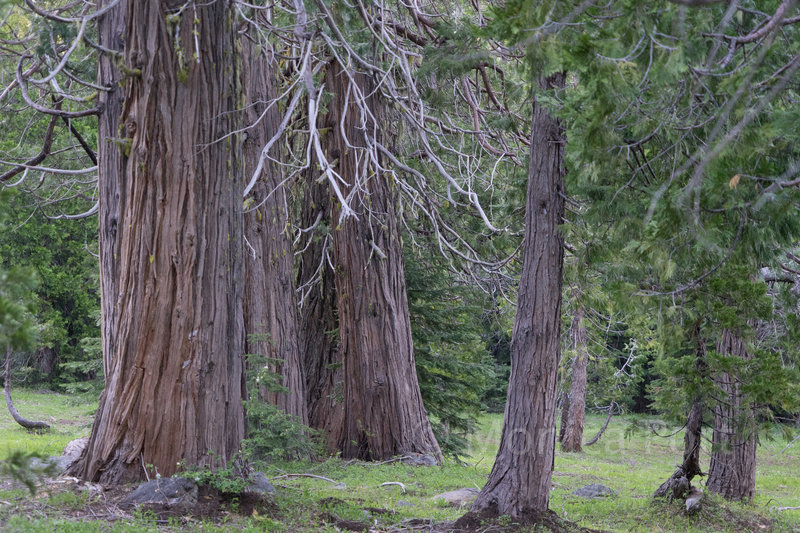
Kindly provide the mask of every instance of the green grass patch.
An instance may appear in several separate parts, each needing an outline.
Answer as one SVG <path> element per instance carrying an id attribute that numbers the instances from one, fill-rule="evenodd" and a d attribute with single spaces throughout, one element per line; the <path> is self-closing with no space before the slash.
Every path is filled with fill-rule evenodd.
<path id="1" fill-rule="evenodd" d="M 503 418 L 499 415 L 486 415 L 480 418 L 480 430 L 471 438 L 471 449 L 464 463 L 449 462 L 438 467 L 417 467 L 395 462 L 379 465 L 331 458 L 321 462 L 304 461 L 274 462 L 262 468 L 279 490 L 269 511 L 245 516 L 236 513 L 238 507 L 232 503 L 225 518 L 157 520 L 155 516 L 139 510 L 125 519 L 112 521 L 94 520 L 86 509 L 94 504 L 87 492 L 43 492 L 33 502 L 25 490 L 0 489 L 0 512 L 0 528 L 4 531 L 113 531 L 159 531 L 334 532 L 349 524 L 362 523 L 378 531 L 421 525 L 420 519 L 439 524 L 455 520 L 467 509 L 452 507 L 434 499 L 436 494 L 465 487 L 480 488 L 489 474 L 500 439 Z M 682 456 L 683 432 L 666 424 L 660 426 L 660 434 L 678 433 L 664 440 L 646 429 L 625 433 L 636 417 L 615 417 L 600 442 L 576 454 L 556 453 L 550 508 L 561 517 L 583 526 L 610 531 L 678 531 L 683 532 L 800 531 L 800 510 L 775 511 L 776 507 L 800 507 L 800 441 L 784 451 L 788 441 L 775 430 L 773 439 L 763 438 L 759 448 L 756 495 L 752 503 L 736 504 L 708 495 L 700 512 L 688 517 L 680 504 L 651 500 L 651 494 L 672 472 Z M 57 456 L 68 441 L 88 434 L 96 399 L 15 390 L 15 402 L 25 417 L 46 420 L 54 429 L 46 434 L 32 434 L 17 426 L 6 412 L 0 419 L 0 456 L 6 457 L 9 451 L 16 448 Z M 591 483 L 602 483 L 617 491 L 616 497 L 588 501 L 574 496 L 572 490 Z M 588 415 L 584 438 L 593 436 L 605 420 L 603 416 Z M 335 481 L 309 477 L 283 477 L 288 473 L 312 474 Z M 709 450 L 706 443 L 703 467 L 708 468 Z"/>
<path id="2" fill-rule="evenodd" d="M 22 450 L 28 452 L 36 452 L 46 455 L 60 455 L 68 442 L 77 438 L 88 436 L 95 411 L 98 403 L 97 398 L 86 395 L 68 395 L 56 393 L 44 393 L 23 389 L 13 389 L 12 394 L 15 407 L 25 418 L 44 421 L 51 426 L 50 430 L 36 433 L 21 427 L 13 419 L 6 408 L 1 408 L 0 423 L 0 460 L 5 459 L 11 450 Z"/>

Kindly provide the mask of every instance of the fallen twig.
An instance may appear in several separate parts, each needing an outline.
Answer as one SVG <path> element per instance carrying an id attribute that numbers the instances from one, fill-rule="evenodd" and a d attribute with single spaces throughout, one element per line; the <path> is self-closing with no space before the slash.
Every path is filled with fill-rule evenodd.
<path id="1" fill-rule="evenodd" d="M 305 477 L 319 479 L 338 485 L 343 484 L 341 483 L 326 477 L 312 474 L 300 473 L 289 473 L 270 478 L 270 481 L 278 479 L 283 479 L 295 477 Z"/>
<path id="2" fill-rule="evenodd" d="M 357 459 L 352 459 L 344 463 L 344 466 L 349 466 L 355 464 L 362 466 L 378 466 L 408 459 L 411 459 L 412 457 L 408 455 L 403 455 L 379 462 L 361 461 Z"/>
<path id="3" fill-rule="evenodd" d="M 395 485 L 400 487 L 403 494 L 405 494 L 407 491 L 404 484 L 400 482 L 385 482 L 380 485 L 380 487 L 389 486 Z"/>

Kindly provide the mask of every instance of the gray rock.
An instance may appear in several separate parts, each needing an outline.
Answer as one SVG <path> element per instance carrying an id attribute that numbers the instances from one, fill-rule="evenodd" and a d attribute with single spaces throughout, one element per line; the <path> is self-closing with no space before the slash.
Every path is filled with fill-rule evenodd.
<path id="1" fill-rule="evenodd" d="M 402 461 L 403 463 L 415 466 L 436 466 L 439 464 L 438 460 L 434 457 L 428 454 L 412 453 L 406 453 Z"/>
<path id="2" fill-rule="evenodd" d="M 139 505 L 148 504 L 163 505 L 170 508 L 193 508 L 198 502 L 198 486 L 194 481 L 186 478 L 174 477 L 176 478 L 160 478 L 143 483 L 123 500 L 124 504 Z"/>
<path id="3" fill-rule="evenodd" d="M 443 493 L 437 495 L 432 498 L 435 501 L 445 501 L 448 505 L 459 507 L 469 505 L 477 498 L 479 491 L 474 488 L 465 488 Z"/>
<path id="4" fill-rule="evenodd" d="M 617 491 L 601 484 L 595 483 L 581 487 L 573 491 L 572 494 L 579 497 L 588 498 L 595 498 L 608 497 L 617 495 Z"/>
<path id="5" fill-rule="evenodd" d="M 698 511 L 703 497 L 703 491 L 696 487 L 692 487 L 685 501 L 685 504 L 687 513 L 692 514 Z"/>
<path id="6" fill-rule="evenodd" d="M 249 483 L 244 492 L 247 494 L 265 496 L 276 492 L 275 488 L 269 481 L 263 472 L 251 472 L 251 473 L 248 479 Z"/>
<path id="7" fill-rule="evenodd" d="M 54 465 L 55 470 L 58 475 L 66 471 L 68 467 L 72 465 L 79 457 L 65 456 L 52 456 L 48 458 L 50 462 Z"/>
<path id="8" fill-rule="evenodd" d="M 69 442 L 66 446 L 62 455 L 64 457 L 73 457 L 76 459 L 79 457 L 88 444 L 89 437 L 83 437 Z"/>
<path id="9" fill-rule="evenodd" d="M 66 446 L 62 455 L 60 456 L 51 456 L 48 460 L 53 466 L 57 474 L 61 474 L 79 458 L 88 444 L 89 438 L 87 437 L 83 437 L 69 442 Z"/>
<path id="10" fill-rule="evenodd" d="M 414 503 L 403 500 L 397 500 L 396 505 L 400 507 L 405 507 L 412 508 L 414 507 Z"/>

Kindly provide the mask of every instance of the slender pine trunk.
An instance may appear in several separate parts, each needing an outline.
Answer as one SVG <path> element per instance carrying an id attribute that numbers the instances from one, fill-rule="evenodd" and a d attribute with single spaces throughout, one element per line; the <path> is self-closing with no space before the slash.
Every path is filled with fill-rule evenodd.
<path id="1" fill-rule="evenodd" d="M 702 474 L 700 463 L 700 457 L 704 406 L 702 396 L 698 395 L 693 399 L 687 419 L 684 440 L 684 451 L 682 463 L 676 470 L 654 493 L 654 497 L 683 498 L 689 491 L 693 478 Z M 695 349 L 696 357 L 696 369 L 699 375 L 703 376 L 706 372 L 706 340 L 701 336 L 700 325 L 698 322 L 694 327 L 693 337 L 696 343 Z"/>

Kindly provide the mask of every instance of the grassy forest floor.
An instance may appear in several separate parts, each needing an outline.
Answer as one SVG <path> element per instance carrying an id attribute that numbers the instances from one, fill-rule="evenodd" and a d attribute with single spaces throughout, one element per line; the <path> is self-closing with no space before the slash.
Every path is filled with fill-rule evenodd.
<path id="1" fill-rule="evenodd" d="M 462 465 L 452 461 L 441 467 L 415 467 L 396 462 L 378 465 L 330 459 L 324 462 L 285 462 L 266 466 L 264 471 L 279 491 L 271 504 L 253 508 L 247 501 L 225 500 L 205 518 L 158 514 L 148 511 L 123 509 L 115 504 L 126 490 L 111 490 L 101 493 L 62 478 L 45 484 L 32 498 L 25 488 L 16 488 L 5 479 L 0 479 L 0 530 L 7 532 L 194 531 L 340 531 L 368 526 L 370 531 L 449 531 L 449 525 L 467 510 L 448 506 L 432 497 L 440 493 L 466 487 L 480 488 L 488 474 L 498 445 L 502 423 L 501 415 L 484 415 L 478 433 L 473 436 L 470 454 Z M 648 429 L 631 430 L 637 420 L 647 426 L 656 419 L 616 417 L 601 440 L 580 454 L 557 453 L 550 508 L 560 517 L 584 527 L 610 531 L 800 531 L 800 510 L 776 511 L 777 507 L 800 507 L 800 440 L 784 452 L 787 442 L 775 429 L 775 439 L 762 438 L 758 459 L 757 496 L 750 504 L 732 504 L 715 497 L 707 497 L 700 512 L 688 517 L 679 503 L 654 502 L 649 495 L 671 474 L 682 453 L 682 431 L 667 439 L 657 437 Z M 69 441 L 88 434 L 96 402 L 95 398 L 19 390 L 13 392 L 16 406 L 24 416 L 49 422 L 54 428 L 44 435 L 31 434 L 15 424 L 6 410 L 0 417 L 0 460 L 16 449 L 58 456 Z M 575 488 L 598 482 L 615 489 L 619 495 L 605 499 L 585 500 L 570 494 Z M 601 427 L 604 417 L 589 415 L 585 435 L 589 439 Z M 337 483 L 306 477 L 275 478 L 288 473 L 303 473 L 326 477 Z M 482 529 L 488 531 L 513 530 L 513 524 L 500 522 Z M 679 429 L 661 426 L 658 433 L 669 434 Z"/>

